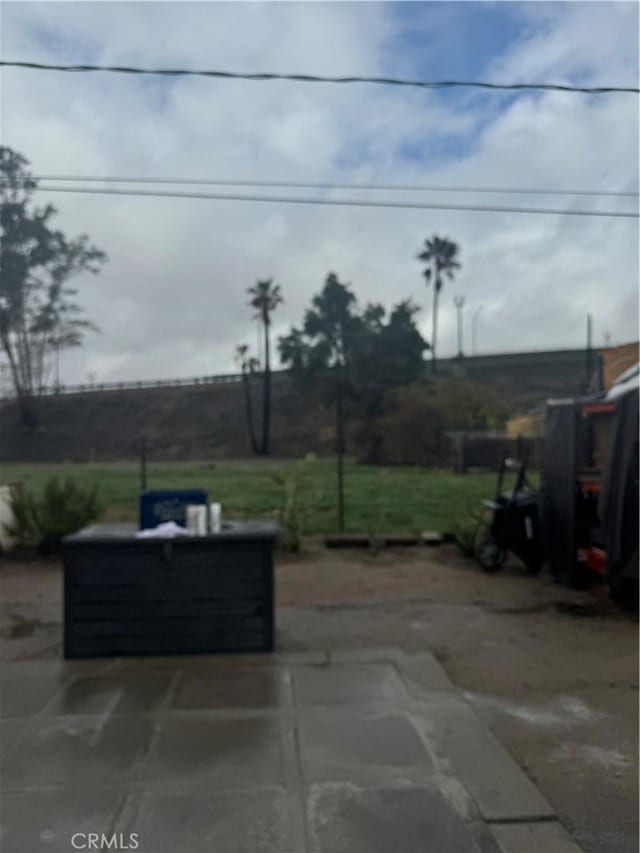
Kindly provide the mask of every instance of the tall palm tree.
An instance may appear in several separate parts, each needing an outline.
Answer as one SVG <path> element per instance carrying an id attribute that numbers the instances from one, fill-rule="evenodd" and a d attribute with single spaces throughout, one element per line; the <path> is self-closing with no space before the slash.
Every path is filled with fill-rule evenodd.
<path id="1" fill-rule="evenodd" d="M 282 296 L 280 286 L 273 283 L 273 278 L 256 282 L 255 286 L 247 289 L 251 298 L 249 304 L 255 309 L 257 318 L 261 321 L 264 331 L 263 406 L 262 432 L 261 451 L 262 455 L 268 455 L 270 450 L 271 384 L 270 347 L 270 335 L 271 315 L 284 300 Z"/>
<path id="2" fill-rule="evenodd" d="M 459 246 L 451 240 L 434 235 L 431 239 L 426 239 L 423 250 L 417 257 L 426 264 L 424 275 L 428 286 L 432 281 L 434 286 L 433 293 L 432 338 L 431 342 L 432 358 L 432 372 L 436 373 L 437 365 L 436 347 L 437 339 L 438 300 L 444 282 L 442 277 L 453 279 L 456 270 L 462 266 L 458 260 L 459 252 Z"/>
<path id="3" fill-rule="evenodd" d="M 257 360 L 249 356 L 249 349 L 248 345 L 245 344 L 236 346 L 235 359 L 241 368 L 245 402 L 245 412 L 247 425 L 251 446 L 253 453 L 258 454 L 260 450 L 256 437 L 253 416 L 253 410 L 251 392 L 250 378 L 257 368 Z"/>

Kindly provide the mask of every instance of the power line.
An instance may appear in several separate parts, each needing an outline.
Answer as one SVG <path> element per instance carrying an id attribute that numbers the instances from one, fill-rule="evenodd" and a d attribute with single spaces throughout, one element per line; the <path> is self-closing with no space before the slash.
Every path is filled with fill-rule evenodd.
<path id="1" fill-rule="evenodd" d="M 316 199 L 296 197 L 272 196 L 253 196 L 212 193 L 200 193 L 179 191 L 107 188 L 59 187 L 38 187 L 43 192 L 54 192 L 84 194 L 117 195 L 135 197 L 153 197 L 214 200 L 263 203 L 273 203 L 362 207 L 428 210 L 445 210 L 458 211 L 533 214 L 628 218 L 638 218 L 638 212 L 585 210 L 549 208 L 530 208 L 482 205 L 465 205 L 438 203 L 379 201 L 348 199 Z"/>
<path id="2" fill-rule="evenodd" d="M 89 182 L 174 185 L 204 185 L 281 188 L 320 189 L 324 190 L 347 189 L 370 191 L 399 191 L 504 194 L 520 194 L 622 197 L 638 198 L 639 193 L 634 191 L 595 190 L 579 189 L 512 188 L 508 187 L 422 185 L 347 183 L 320 183 L 272 180 L 249 180 L 239 179 L 163 177 L 159 178 L 122 176 L 54 175 L 35 175 L 34 180 L 57 180 L 67 182 Z M 0 177 L 0 185 L 5 182 Z"/>
<path id="3" fill-rule="evenodd" d="M 236 79 L 256 81 L 283 80 L 302 82 L 333 83 L 338 84 L 365 83 L 429 89 L 476 88 L 513 91 L 538 90 L 570 92 L 592 94 L 619 93 L 640 93 L 640 89 L 632 87 L 603 86 L 599 87 L 584 87 L 546 83 L 530 83 L 504 84 L 481 81 L 427 81 L 382 77 L 352 76 L 339 77 L 299 74 L 259 73 L 246 73 L 215 70 L 172 68 L 145 68 L 133 66 L 91 65 L 63 65 L 13 61 L 0 61 L 0 66 L 43 71 L 54 71 L 78 73 L 97 72 L 106 72 L 127 74 L 173 76 L 194 76 L 225 79 Z"/>

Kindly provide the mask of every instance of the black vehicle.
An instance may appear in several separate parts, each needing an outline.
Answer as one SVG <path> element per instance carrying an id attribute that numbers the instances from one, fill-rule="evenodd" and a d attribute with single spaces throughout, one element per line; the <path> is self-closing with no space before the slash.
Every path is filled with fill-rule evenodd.
<path id="1" fill-rule="evenodd" d="M 486 571 L 494 572 L 501 569 L 509 551 L 517 556 L 531 573 L 537 573 L 542 566 L 544 555 L 539 509 L 540 497 L 538 490 L 527 480 L 525 462 L 506 457 L 499 467 L 495 499 L 482 501 L 480 515 L 474 539 L 474 556 Z M 515 481 L 511 489 L 505 489 L 505 480 L 509 473 L 514 473 Z"/>
<path id="2" fill-rule="evenodd" d="M 551 573 L 557 581 L 580 588 L 595 580 L 606 583 L 612 596 L 633 609 L 638 609 L 639 465 L 639 393 L 636 387 L 615 395 L 615 387 L 609 393 L 587 398 L 548 402 L 542 473 L 542 510 L 545 556 Z"/>

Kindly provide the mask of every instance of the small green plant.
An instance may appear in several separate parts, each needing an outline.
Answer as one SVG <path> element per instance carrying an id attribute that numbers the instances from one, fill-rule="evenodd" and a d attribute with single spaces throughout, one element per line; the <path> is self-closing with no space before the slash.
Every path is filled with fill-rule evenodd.
<path id="1" fill-rule="evenodd" d="M 374 552 L 378 552 L 383 546 L 383 536 L 387 522 L 387 515 L 385 502 L 388 485 L 388 478 L 385 471 L 381 471 L 378 476 L 376 493 L 374 498 L 372 511 L 367 514 L 366 521 L 366 532 L 369 538 L 369 543 L 370 547 Z"/>
<path id="2" fill-rule="evenodd" d="M 273 481 L 277 483 L 281 490 L 281 499 L 277 514 L 280 530 L 278 541 L 278 546 L 281 551 L 292 553 L 297 553 L 301 550 L 304 530 L 304 523 L 308 509 L 303 505 L 301 495 L 301 482 L 310 460 L 306 459 L 285 475 L 279 472 L 271 474 Z"/>
<path id="3" fill-rule="evenodd" d="M 51 553 L 59 550 L 63 537 L 74 532 L 95 519 L 101 511 L 98 495 L 99 486 L 83 487 L 70 478 L 61 479 L 53 476 L 45 484 L 40 494 L 35 494 L 28 489 L 21 486 L 12 488 L 10 501 L 14 522 L 5 525 L 6 532 L 20 545 L 35 547 L 42 553 Z"/>
<path id="4" fill-rule="evenodd" d="M 474 551 L 475 541 L 479 518 L 478 513 L 474 513 L 464 520 L 458 523 L 456 527 L 455 534 L 456 543 L 464 556 L 470 558 L 474 556 Z"/>
<path id="5" fill-rule="evenodd" d="M 279 547 L 284 551 L 294 553 L 300 552 L 302 544 L 302 534 L 303 530 L 298 491 L 298 479 L 293 476 L 288 476 L 282 481 L 283 497 L 278 513 L 278 519 L 280 526 Z"/>

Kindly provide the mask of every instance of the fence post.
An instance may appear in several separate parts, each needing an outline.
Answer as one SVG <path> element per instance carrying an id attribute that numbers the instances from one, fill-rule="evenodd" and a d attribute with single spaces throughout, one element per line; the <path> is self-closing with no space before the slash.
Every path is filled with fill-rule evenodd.
<path id="1" fill-rule="evenodd" d="M 344 422 L 342 392 L 342 387 L 340 385 L 336 401 L 336 440 L 337 462 L 338 513 L 338 528 L 340 533 L 344 533 L 344 471 L 343 467 L 344 447 Z"/>
<path id="2" fill-rule="evenodd" d="M 465 433 L 460 433 L 457 437 L 456 445 L 457 457 L 456 461 L 457 473 L 461 474 L 465 473 Z"/>
<path id="3" fill-rule="evenodd" d="M 143 435 L 140 445 L 140 477 L 141 491 L 146 491 L 147 485 L 147 452 L 146 437 Z"/>

